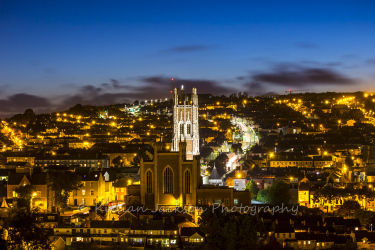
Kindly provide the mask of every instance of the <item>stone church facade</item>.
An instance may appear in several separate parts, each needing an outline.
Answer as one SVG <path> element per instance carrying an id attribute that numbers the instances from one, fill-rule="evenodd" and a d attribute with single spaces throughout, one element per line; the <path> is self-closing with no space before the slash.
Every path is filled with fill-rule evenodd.
<path id="1" fill-rule="evenodd" d="M 168 152 L 160 141 L 154 145 L 154 156 L 152 160 L 145 160 L 141 159 L 140 166 L 140 201 L 144 208 L 152 210 L 162 210 L 173 209 L 177 207 L 181 208 L 194 207 L 216 203 L 229 207 L 242 205 L 247 206 L 251 205 L 251 193 L 247 191 L 237 191 L 233 188 L 208 185 L 203 185 L 200 167 L 199 144 L 198 103 L 197 89 L 193 88 L 190 100 L 185 94 L 182 87 L 180 94 L 177 88 L 174 92 L 173 121 L 174 121 L 173 134 L 172 150 Z"/>

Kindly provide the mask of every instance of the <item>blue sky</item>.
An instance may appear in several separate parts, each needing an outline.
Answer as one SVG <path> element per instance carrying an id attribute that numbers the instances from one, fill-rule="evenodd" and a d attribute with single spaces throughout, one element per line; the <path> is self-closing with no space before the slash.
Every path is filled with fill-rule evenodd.
<path id="1" fill-rule="evenodd" d="M 29 107 L 41 112 L 69 107 L 77 103 L 98 105 L 146 99 L 168 98 L 170 87 L 170 78 L 174 78 L 177 85 L 184 83 L 189 87 L 198 87 L 198 93 L 226 94 L 245 90 L 251 95 L 260 95 L 266 93 L 282 93 L 289 89 L 323 92 L 328 91 L 375 91 L 375 1 L 153 1 L 17 1 L 5 0 L 0 2 L 0 115 L 22 112 Z"/>

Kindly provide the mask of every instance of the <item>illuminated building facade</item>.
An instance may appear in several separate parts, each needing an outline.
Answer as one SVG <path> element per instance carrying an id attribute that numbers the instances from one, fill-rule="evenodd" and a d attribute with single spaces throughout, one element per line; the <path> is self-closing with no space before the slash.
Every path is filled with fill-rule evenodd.
<path id="1" fill-rule="evenodd" d="M 198 113 L 198 97 L 196 88 L 192 88 L 192 92 L 190 100 L 185 94 L 183 86 L 181 88 L 181 93 L 176 87 L 174 90 L 173 122 L 174 124 L 173 129 L 173 133 L 172 152 L 179 152 L 179 142 L 186 142 L 186 160 L 193 160 L 193 155 L 199 155 L 199 136 Z"/>
<path id="2" fill-rule="evenodd" d="M 141 158 L 140 169 L 140 184 L 141 204 L 145 205 L 146 208 L 151 209 L 163 210 L 172 207 L 176 207 L 195 206 L 197 199 L 197 187 L 202 185 L 202 179 L 200 175 L 200 161 L 199 156 L 194 156 L 192 160 L 187 160 L 186 147 L 186 142 L 179 142 L 179 152 L 169 152 L 163 150 L 162 143 L 157 143 L 154 149 L 154 156 L 153 160 L 146 161 Z"/>

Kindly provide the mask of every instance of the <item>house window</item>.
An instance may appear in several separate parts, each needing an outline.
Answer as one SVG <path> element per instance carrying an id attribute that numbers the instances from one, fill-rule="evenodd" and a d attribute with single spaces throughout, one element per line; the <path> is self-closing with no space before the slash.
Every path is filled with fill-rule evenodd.
<path id="1" fill-rule="evenodd" d="M 82 199 L 82 204 L 85 204 L 85 199 Z"/>
<path id="2" fill-rule="evenodd" d="M 234 205 L 238 205 L 238 199 L 234 199 Z"/>
<path id="3" fill-rule="evenodd" d="M 86 194 L 86 190 L 82 190 L 82 195 L 85 195 Z"/>
<path id="4" fill-rule="evenodd" d="M 16 191 L 13 191 L 13 197 L 17 197 L 18 195 Z"/>
<path id="5" fill-rule="evenodd" d="M 239 186 L 239 182 L 236 181 L 235 184 L 235 186 Z"/>
<path id="6" fill-rule="evenodd" d="M 190 184 L 191 174 L 189 170 L 188 169 L 185 173 L 185 179 L 184 177 L 185 183 L 185 193 L 191 193 L 190 186 Z"/>
<path id="7" fill-rule="evenodd" d="M 164 171 L 163 177 L 164 177 L 163 183 L 164 183 L 163 189 L 164 187 L 164 193 L 173 193 L 173 173 L 171 168 L 169 167 L 167 167 Z"/>
<path id="8" fill-rule="evenodd" d="M 94 186 L 94 182 L 90 182 L 90 187 L 93 187 Z"/>
<path id="9" fill-rule="evenodd" d="M 116 188 L 116 192 L 119 192 L 119 188 Z"/>
<path id="10" fill-rule="evenodd" d="M 41 198 L 41 191 L 37 191 L 36 194 L 36 198 Z"/>
<path id="11" fill-rule="evenodd" d="M 94 195 L 94 190 L 92 188 L 90 191 L 90 195 L 94 196 L 92 195 Z"/>
<path id="12" fill-rule="evenodd" d="M 146 192 L 148 193 L 152 193 L 152 173 L 149 169 L 146 174 L 146 185 L 147 183 Z"/>

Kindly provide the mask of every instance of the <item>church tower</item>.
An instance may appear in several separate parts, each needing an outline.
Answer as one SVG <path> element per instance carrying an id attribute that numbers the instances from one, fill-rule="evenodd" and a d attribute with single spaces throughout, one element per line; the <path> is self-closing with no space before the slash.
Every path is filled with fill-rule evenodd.
<path id="1" fill-rule="evenodd" d="M 193 88 L 190 100 L 184 91 L 183 85 L 180 92 L 177 88 L 174 89 L 173 122 L 173 131 L 172 152 L 178 152 L 179 148 L 180 142 L 186 142 L 186 160 L 193 160 L 193 155 L 199 155 L 199 135 L 198 112 L 198 97 L 196 88 Z"/>

